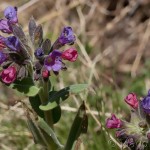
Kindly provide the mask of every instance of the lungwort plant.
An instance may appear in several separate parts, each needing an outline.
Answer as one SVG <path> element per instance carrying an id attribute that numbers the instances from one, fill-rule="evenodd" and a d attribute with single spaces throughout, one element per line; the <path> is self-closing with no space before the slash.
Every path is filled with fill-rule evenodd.
<path id="1" fill-rule="evenodd" d="M 131 108 L 131 116 L 129 121 L 123 120 L 118 119 L 114 114 L 109 118 L 107 119 L 106 123 L 106 127 L 110 129 L 116 129 L 116 137 L 123 145 L 123 149 L 136 150 L 149 150 L 150 148 L 150 89 L 148 93 L 149 94 L 140 100 L 138 100 L 136 95 L 135 93 L 131 93 L 129 94 L 125 97 L 125 101 Z"/>
<path id="2" fill-rule="evenodd" d="M 67 140 L 63 146 L 59 141 L 54 130 L 54 126 L 59 120 L 61 116 L 61 109 L 60 104 L 68 98 L 71 92 L 76 94 L 87 88 L 87 84 L 81 84 L 71 85 L 58 91 L 54 90 L 54 85 L 51 84 L 51 76 L 59 75 L 59 71 L 68 69 L 63 61 L 68 60 L 66 61 L 73 62 L 77 60 L 78 54 L 77 50 L 72 47 L 66 50 L 58 50 L 65 45 L 73 45 L 76 39 L 73 31 L 71 27 L 64 27 L 62 31 L 59 36 L 52 45 L 50 39 L 43 39 L 43 31 L 41 25 L 37 25 L 33 17 L 29 20 L 29 35 L 26 36 L 18 22 L 17 11 L 17 7 L 9 7 L 5 8 L 4 13 L 5 19 L 0 19 L 0 30 L 7 35 L 5 36 L 0 36 L 0 59 L 1 71 L 0 76 L 1 82 L 10 87 L 24 94 L 29 97 L 29 101 L 32 106 L 28 106 L 25 102 L 21 101 L 25 110 L 29 128 L 33 136 L 34 142 L 42 145 L 46 149 L 51 150 L 62 149 L 67 150 L 71 150 L 76 141 L 81 133 L 86 133 L 87 129 L 88 120 L 87 119 L 86 110 L 84 102 L 81 105 L 78 111 L 73 123 Z"/>

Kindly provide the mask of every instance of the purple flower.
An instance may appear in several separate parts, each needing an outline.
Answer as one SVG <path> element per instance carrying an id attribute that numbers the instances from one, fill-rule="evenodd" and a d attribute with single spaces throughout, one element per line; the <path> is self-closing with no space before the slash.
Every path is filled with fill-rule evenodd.
<path id="1" fill-rule="evenodd" d="M 134 137 L 133 136 L 129 136 L 126 140 L 125 143 L 127 146 L 133 149 L 135 149 L 136 145 L 136 142 Z"/>
<path id="2" fill-rule="evenodd" d="M 10 6 L 8 7 L 4 10 L 4 14 L 5 18 L 7 18 L 10 23 L 14 24 L 18 22 L 17 13 L 17 7 L 14 7 Z"/>
<path id="3" fill-rule="evenodd" d="M 44 52 L 42 48 L 37 48 L 39 49 L 36 49 L 34 55 L 38 58 L 42 58 L 40 57 L 44 56 Z"/>
<path id="4" fill-rule="evenodd" d="M 150 114 L 150 91 L 149 89 L 147 96 L 143 98 L 142 103 L 141 101 L 141 106 L 146 113 Z"/>
<path id="5" fill-rule="evenodd" d="M 10 25 L 9 21 L 4 19 L 1 19 L 0 22 L 0 31 L 3 31 L 1 32 L 11 34 L 12 32 L 12 27 Z"/>
<path id="6" fill-rule="evenodd" d="M 5 42 L 5 38 L 4 37 L 0 35 L 0 50 L 1 50 L 6 47 Z"/>
<path id="7" fill-rule="evenodd" d="M 122 121 L 119 119 L 118 119 L 113 113 L 111 117 L 107 119 L 106 123 L 106 127 L 109 128 L 113 129 L 114 128 L 118 128 L 122 127 Z"/>
<path id="8" fill-rule="evenodd" d="M 125 130 L 123 129 L 119 130 L 121 129 L 118 129 L 115 134 L 116 136 L 119 140 L 120 141 L 124 143 L 128 136 L 127 135 Z"/>
<path id="9" fill-rule="evenodd" d="M 45 58 L 44 63 L 45 68 L 49 71 L 52 70 L 55 72 L 58 72 L 61 68 L 62 70 L 62 64 L 63 66 L 61 58 L 61 52 L 59 50 L 55 50 L 53 51 Z"/>
<path id="10" fill-rule="evenodd" d="M 71 27 L 64 27 L 63 32 L 62 30 L 61 34 L 58 39 L 59 43 L 61 43 L 63 45 L 67 44 L 71 44 L 74 43 L 74 42 L 76 39 L 73 31 Z"/>
<path id="11" fill-rule="evenodd" d="M 0 64 L 1 64 L 7 60 L 7 55 L 5 54 L 1 51 L 0 52 Z"/>
<path id="12" fill-rule="evenodd" d="M 7 37 L 5 40 L 5 43 L 7 47 L 11 49 L 11 50 L 18 51 L 20 50 L 20 44 L 18 39 L 14 36 L 9 36 L 11 37 Z"/>

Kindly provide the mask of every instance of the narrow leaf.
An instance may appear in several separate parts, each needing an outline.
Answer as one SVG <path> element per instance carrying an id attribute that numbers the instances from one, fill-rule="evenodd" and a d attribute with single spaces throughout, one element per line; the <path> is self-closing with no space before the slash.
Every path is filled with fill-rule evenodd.
<path id="1" fill-rule="evenodd" d="M 57 146 L 61 149 L 63 149 L 64 146 L 60 143 L 56 136 L 54 132 L 49 126 L 43 119 L 39 117 L 38 122 L 39 127 L 45 131 L 53 140 L 55 143 L 56 145 L 57 143 Z"/>
<path id="2" fill-rule="evenodd" d="M 32 42 L 33 44 L 33 38 L 34 32 L 37 26 L 36 27 L 36 23 L 33 17 L 31 17 L 29 21 L 29 25 L 28 26 L 29 30 L 29 34 Z"/>
<path id="3" fill-rule="evenodd" d="M 46 55 L 49 54 L 51 46 L 51 41 L 48 39 L 47 39 L 43 42 L 42 46 L 42 50 L 43 48 L 44 52 Z"/>
<path id="4" fill-rule="evenodd" d="M 31 118 L 29 114 L 27 114 L 27 122 L 29 129 L 31 132 L 33 136 L 35 144 L 40 144 L 46 146 L 46 142 L 41 131 L 40 130 L 35 120 Z"/>
<path id="5" fill-rule="evenodd" d="M 61 108 L 62 107 L 58 106 L 53 109 L 52 110 L 53 123 L 55 124 L 56 123 L 60 120 L 61 116 Z"/>
<path id="6" fill-rule="evenodd" d="M 21 27 L 16 25 L 13 25 L 13 34 L 19 39 L 22 44 L 27 43 L 27 39 Z"/>
<path id="7" fill-rule="evenodd" d="M 29 53 L 31 50 L 30 46 L 29 45 L 28 40 L 25 35 L 21 27 L 17 25 L 13 25 L 12 27 L 13 29 L 13 33 L 19 40 L 21 45 L 21 49 L 23 54 L 24 55 L 28 57 L 30 57 L 29 54 Z"/>
<path id="8" fill-rule="evenodd" d="M 42 118 L 44 118 L 44 112 L 43 111 L 39 109 L 40 104 L 41 106 L 41 102 L 39 96 L 40 95 L 37 95 L 33 97 L 29 97 L 29 100 L 31 105 L 33 109 L 37 114 L 39 116 Z"/>
<path id="9" fill-rule="evenodd" d="M 83 102 L 79 109 L 77 114 L 74 120 L 69 134 L 64 150 L 71 150 L 72 147 L 74 143 L 78 138 L 81 134 L 82 133 L 86 133 L 87 131 L 88 123 L 88 119 L 86 113 L 85 105 L 84 102 Z"/>
<path id="10" fill-rule="evenodd" d="M 34 40 L 33 38 L 34 42 L 34 43 L 37 49 L 39 46 L 40 46 L 43 40 L 43 30 L 41 25 L 38 25 L 35 30 L 34 33 Z"/>

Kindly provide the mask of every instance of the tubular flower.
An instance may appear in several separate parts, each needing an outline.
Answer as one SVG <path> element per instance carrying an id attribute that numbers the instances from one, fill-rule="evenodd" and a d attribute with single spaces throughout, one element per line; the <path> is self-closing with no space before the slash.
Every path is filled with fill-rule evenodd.
<path id="1" fill-rule="evenodd" d="M 128 94 L 125 98 L 125 102 L 131 106 L 131 107 L 135 109 L 138 108 L 138 102 L 136 94 L 132 93 Z"/>
<path id="2" fill-rule="evenodd" d="M 44 56 L 44 52 L 42 48 L 39 48 L 35 50 L 34 54 L 36 58 L 42 58 L 40 57 Z"/>
<path id="3" fill-rule="evenodd" d="M 14 36 L 10 36 L 5 39 L 5 43 L 7 47 L 14 51 L 19 51 L 20 49 L 20 44 L 18 39 Z"/>
<path id="4" fill-rule="evenodd" d="M 8 68 L 3 70 L 1 73 L 1 78 L 4 83 L 9 84 L 15 81 L 16 77 L 16 73 L 17 71 L 15 67 L 13 66 L 9 67 Z"/>
<path id="5" fill-rule="evenodd" d="M 0 31 L 3 31 L 1 32 L 11 34 L 12 32 L 12 28 L 8 20 L 2 19 L 0 21 Z"/>
<path id="6" fill-rule="evenodd" d="M 0 64 L 1 64 L 7 60 L 7 55 L 0 51 Z"/>
<path id="7" fill-rule="evenodd" d="M 47 79 L 50 75 L 49 71 L 45 69 L 42 71 L 42 77 L 45 79 Z"/>
<path id="8" fill-rule="evenodd" d="M 59 43 L 61 43 L 63 45 L 67 44 L 71 44 L 74 43 L 74 42 L 76 39 L 73 31 L 71 27 L 64 27 L 64 28 L 60 35 L 58 39 Z"/>
<path id="9" fill-rule="evenodd" d="M 55 50 L 49 54 L 45 59 L 44 64 L 45 67 L 48 71 L 53 70 L 55 72 L 57 72 L 62 69 L 62 63 L 61 56 L 61 52 L 57 50 Z"/>
<path id="10" fill-rule="evenodd" d="M 110 129 L 115 128 L 120 128 L 122 125 L 122 121 L 119 119 L 118 119 L 113 113 L 111 117 L 107 119 L 106 123 L 106 127 L 108 128 L 112 128 Z"/>
<path id="11" fill-rule="evenodd" d="M 6 19 L 8 19 L 9 22 L 13 24 L 17 23 L 18 22 L 17 13 L 17 7 L 14 7 L 11 6 L 7 7 L 4 11 L 4 15 Z"/>
<path id="12" fill-rule="evenodd" d="M 149 89 L 147 96 L 143 98 L 142 103 L 141 101 L 141 106 L 146 113 L 149 114 L 150 114 L 150 91 Z"/>
<path id="13" fill-rule="evenodd" d="M 66 60 L 73 62 L 76 61 L 76 60 L 78 56 L 77 50 L 73 48 L 69 48 L 71 49 L 68 49 L 62 52 L 62 56 L 61 57 Z"/>

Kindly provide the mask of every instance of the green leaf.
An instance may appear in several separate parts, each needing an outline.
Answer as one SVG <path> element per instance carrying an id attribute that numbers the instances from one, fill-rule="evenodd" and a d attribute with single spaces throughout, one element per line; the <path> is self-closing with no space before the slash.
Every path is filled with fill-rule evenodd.
<path id="1" fill-rule="evenodd" d="M 86 111 L 84 102 L 83 102 L 79 109 L 77 114 L 74 120 L 70 131 L 69 134 L 64 150 L 71 150 L 72 147 L 75 141 L 77 140 L 81 133 L 87 133 L 88 122 L 88 118 L 86 114 Z"/>
<path id="2" fill-rule="evenodd" d="M 26 95 L 27 96 L 32 96 L 30 97 L 37 95 L 40 90 L 39 88 L 33 85 L 33 82 L 31 78 L 24 78 L 23 80 L 19 81 L 19 80 L 10 85 L 11 88 L 15 89 L 20 92 Z"/>
<path id="3" fill-rule="evenodd" d="M 61 149 L 65 148 L 64 147 L 59 141 L 56 136 L 54 132 L 49 126 L 43 119 L 39 117 L 38 119 L 38 123 L 39 127 L 47 133 L 53 140 L 57 146 Z"/>
<path id="4" fill-rule="evenodd" d="M 70 90 L 70 92 L 76 94 L 83 91 L 84 90 L 88 87 L 88 84 L 77 84 L 69 86 Z"/>
<path id="5" fill-rule="evenodd" d="M 33 97 L 29 97 L 29 100 L 31 105 L 33 109 L 37 114 L 39 116 L 42 118 L 44 118 L 44 112 L 40 109 L 39 108 L 40 104 L 41 106 L 41 102 L 39 96 L 40 95 L 37 95 Z"/>
<path id="6" fill-rule="evenodd" d="M 27 116 L 27 122 L 29 129 L 31 132 L 33 136 L 35 144 L 40 144 L 46 146 L 46 142 L 44 137 L 36 122 L 35 120 L 31 118 L 29 114 Z"/>
<path id="7" fill-rule="evenodd" d="M 60 106 L 58 106 L 53 109 L 52 110 L 53 123 L 55 124 L 56 123 L 60 120 L 61 116 L 61 110 Z"/>
<path id="8" fill-rule="evenodd" d="M 49 103 L 46 105 L 42 105 L 41 104 L 40 109 L 45 111 L 50 110 L 58 106 L 59 106 L 60 103 L 65 100 L 69 97 L 69 87 L 65 88 L 57 92 L 55 91 L 51 91 L 50 94 L 51 95 L 53 96 L 50 96 Z"/>
<path id="9" fill-rule="evenodd" d="M 88 87 L 88 84 L 75 84 L 77 85 L 72 85 L 63 89 L 61 89 L 61 90 L 57 92 L 55 91 L 51 91 L 50 93 L 50 97 L 49 102 L 45 105 L 41 105 L 40 108 L 41 110 L 46 111 L 50 110 L 60 105 L 60 103 L 61 103 L 66 100 L 69 96 L 70 93 L 72 93 L 76 94 L 84 90 Z"/>

